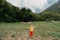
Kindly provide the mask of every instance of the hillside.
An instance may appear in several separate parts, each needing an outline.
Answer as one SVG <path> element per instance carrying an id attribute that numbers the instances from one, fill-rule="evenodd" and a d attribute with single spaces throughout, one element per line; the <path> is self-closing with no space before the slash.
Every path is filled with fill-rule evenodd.
<path id="1" fill-rule="evenodd" d="M 59 2 L 55 3 L 55 4 L 48 8 L 44 11 L 41 13 L 39 14 L 44 16 L 42 17 L 45 18 L 47 20 L 60 20 L 60 4 L 60 0 L 59 1 Z"/>
<path id="2" fill-rule="evenodd" d="M 11 21 L 16 21 L 15 15 L 16 16 L 15 14 L 20 10 L 20 9 L 12 5 L 5 0 L 0 0 L 0 21 L 8 21 L 6 22 Z"/>
<path id="3" fill-rule="evenodd" d="M 44 12 L 49 11 L 60 13 L 60 4 L 60 0 L 59 1 L 59 2 L 56 3 L 44 11 Z"/>

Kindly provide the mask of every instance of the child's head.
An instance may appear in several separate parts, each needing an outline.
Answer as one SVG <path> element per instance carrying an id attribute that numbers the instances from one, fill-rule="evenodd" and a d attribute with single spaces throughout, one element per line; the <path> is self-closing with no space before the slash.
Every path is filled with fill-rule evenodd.
<path id="1" fill-rule="evenodd" d="M 30 26 L 33 27 L 33 25 Z"/>

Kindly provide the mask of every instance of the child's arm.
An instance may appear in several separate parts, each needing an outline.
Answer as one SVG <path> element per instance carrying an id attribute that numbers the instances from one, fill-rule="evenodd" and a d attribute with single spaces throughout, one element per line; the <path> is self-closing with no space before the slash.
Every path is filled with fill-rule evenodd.
<path id="1" fill-rule="evenodd" d="M 34 28 L 39 27 L 41 26 L 34 26 Z"/>
<path id="2" fill-rule="evenodd" d="M 23 27 L 26 28 L 30 28 L 28 27 Z"/>

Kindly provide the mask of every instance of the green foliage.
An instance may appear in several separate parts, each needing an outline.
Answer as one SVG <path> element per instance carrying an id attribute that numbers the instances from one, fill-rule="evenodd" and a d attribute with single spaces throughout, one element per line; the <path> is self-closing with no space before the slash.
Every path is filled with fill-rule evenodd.
<path id="1" fill-rule="evenodd" d="M 14 17 L 16 17 L 16 13 L 19 10 L 17 7 L 15 7 L 9 3 L 4 0 L 0 0 L 0 21 L 4 21 L 4 22 L 16 22 L 16 21 L 20 21 Z M 17 10 L 17 11 L 16 10 Z M 16 11 L 16 12 L 15 11 Z"/>

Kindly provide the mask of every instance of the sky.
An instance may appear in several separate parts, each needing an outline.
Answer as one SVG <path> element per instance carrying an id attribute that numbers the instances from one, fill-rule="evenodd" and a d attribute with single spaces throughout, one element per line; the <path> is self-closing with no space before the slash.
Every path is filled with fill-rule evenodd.
<path id="1" fill-rule="evenodd" d="M 31 9 L 33 12 L 37 12 L 38 13 L 43 11 L 47 8 L 49 7 L 53 4 L 59 0 L 6 0 L 9 2 L 13 5 L 20 8 L 24 7 L 27 8 Z"/>

